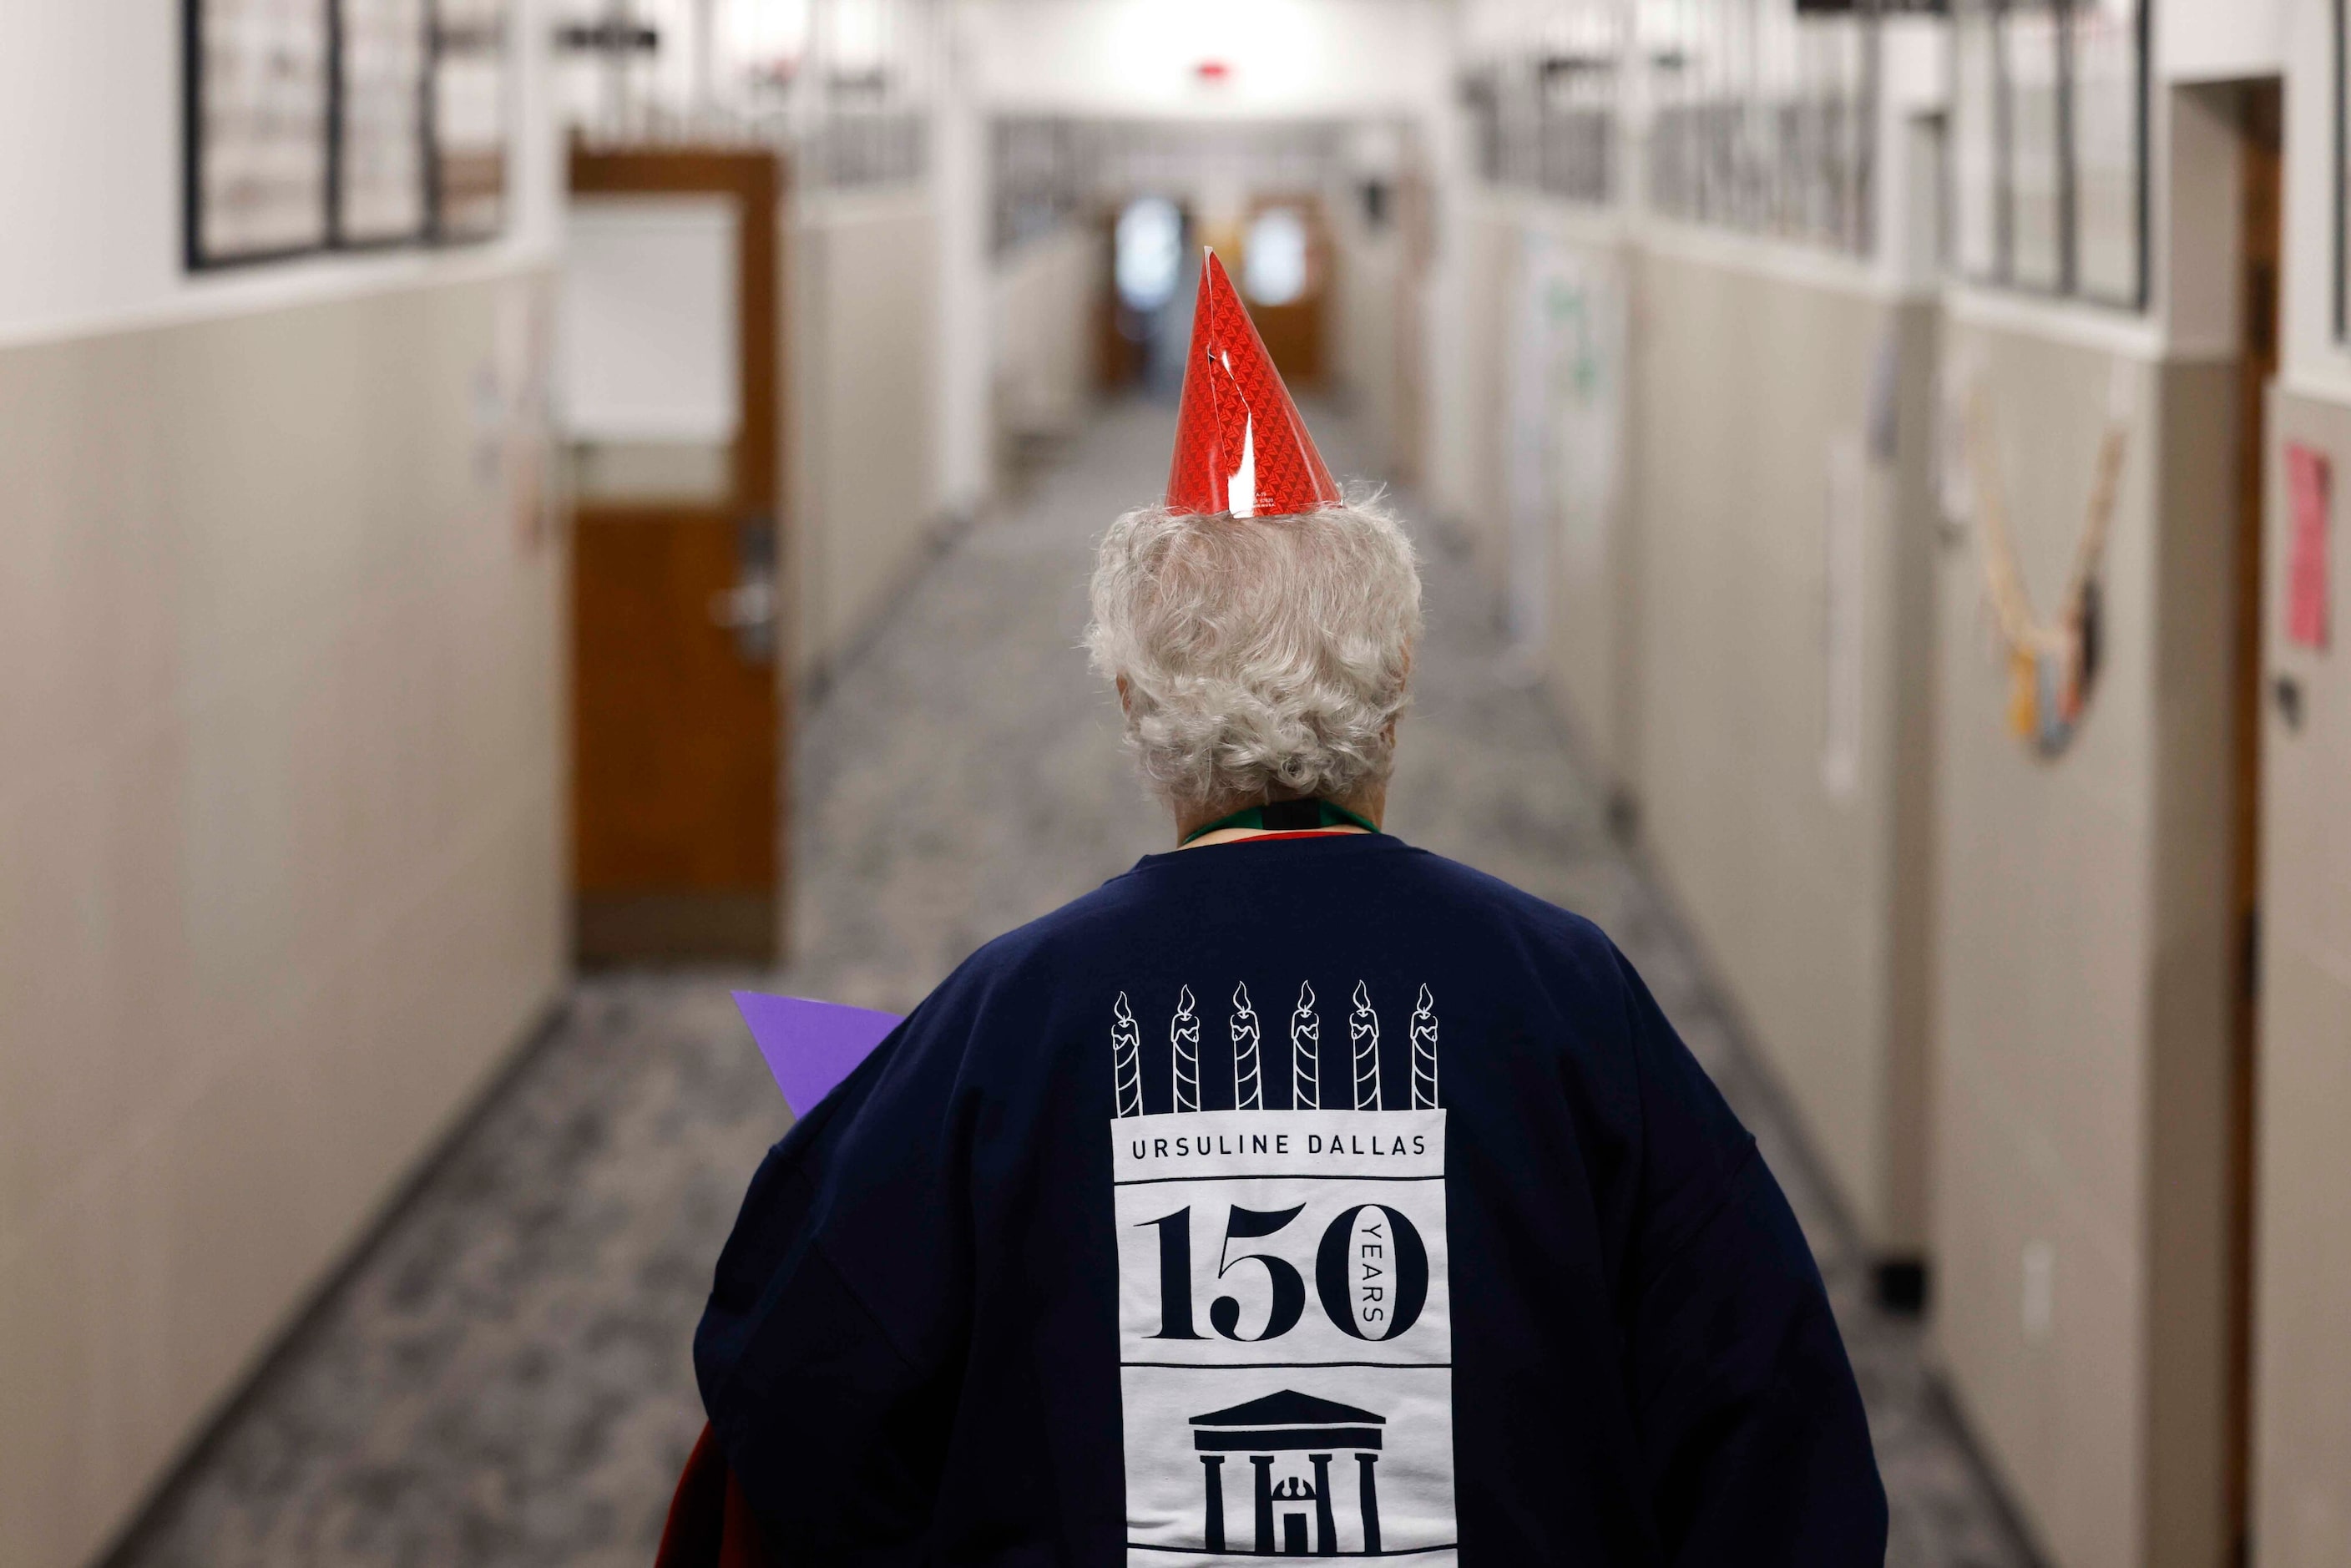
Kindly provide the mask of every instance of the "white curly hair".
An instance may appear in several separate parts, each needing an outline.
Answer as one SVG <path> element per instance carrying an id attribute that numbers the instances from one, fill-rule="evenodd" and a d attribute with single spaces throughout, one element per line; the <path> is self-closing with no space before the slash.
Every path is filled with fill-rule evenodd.
<path id="1" fill-rule="evenodd" d="M 1411 648 L 1421 629 L 1421 587 L 1416 553 L 1405 532 L 1374 497 L 1299 515 L 1242 519 L 1143 507 L 1119 517 L 1101 540 L 1092 587 L 1092 622 L 1085 638 L 1096 670 L 1124 685 L 1125 737 L 1152 789 L 1179 810 L 1306 795 L 1343 800 L 1390 774 L 1395 720 L 1406 706 Z"/>

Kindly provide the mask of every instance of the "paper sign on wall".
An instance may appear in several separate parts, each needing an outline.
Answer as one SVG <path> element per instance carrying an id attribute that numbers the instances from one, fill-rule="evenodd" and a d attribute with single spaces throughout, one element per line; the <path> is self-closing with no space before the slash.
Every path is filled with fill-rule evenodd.
<path id="1" fill-rule="evenodd" d="M 2325 453 L 2299 444 L 2289 444 L 2285 452 L 2292 525 L 2286 589 L 2286 635 L 2290 643 L 2317 650 L 2326 649 L 2329 641 L 2328 538 L 2331 507 L 2331 464 Z"/>
<path id="2" fill-rule="evenodd" d="M 1824 717 L 1821 778 L 1831 799 L 1847 800 L 1856 793 L 1860 779 L 1863 711 L 1865 705 L 1865 595 L 1868 465 L 1865 444 L 1856 432 L 1833 438 L 1827 449 L 1823 580 Z"/>

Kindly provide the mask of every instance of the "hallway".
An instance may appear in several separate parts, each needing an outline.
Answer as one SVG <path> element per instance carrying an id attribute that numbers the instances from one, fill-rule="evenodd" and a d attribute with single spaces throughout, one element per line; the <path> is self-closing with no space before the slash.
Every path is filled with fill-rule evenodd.
<path id="1" fill-rule="evenodd" d="M 726 994 L 736 982 L 903 1011 L 973 946 L 1116 873 L 1166 836 L 1120 750 L 1113 706 L 1079 652 L 1090 539 L 1120 507 L 1154 494 L 1165 451 L 1167 411 L 1124 404 L 1096 417 L 1060 462 L 935 558 L 800 716 L 791 968 L 778 977 L 630 974 L 588 977 L 185 1470 L 116 1561 L 121 1564 L 646 1564 L 672 1479 L 702 1421 L 686 1353 L 714 1259 L 748 1175 L 787 1116 Z M 1424 528 L 1429 627 L 1393 792 L 1393 830 L 1594 917 L 1616 938 L 1759 1139 L 1823 1260 L 1862 1383 L 1895 1512 L 1891 1562 L 1906 1568 L 2003 1568 L 2026 1563 L 1924 1373 L 1917 1328 L 1870 1305 L 1865 1265 L 1661 893 L 1609 831 L 1604 801 L 1581 781 L 1571 745 L 1536 692 L 1508 683 L 1488 594 L 1445 539 Z M 1322 410 L 1311 415 L 1336 469 L 1355 472 L 1345 421 Z"/>

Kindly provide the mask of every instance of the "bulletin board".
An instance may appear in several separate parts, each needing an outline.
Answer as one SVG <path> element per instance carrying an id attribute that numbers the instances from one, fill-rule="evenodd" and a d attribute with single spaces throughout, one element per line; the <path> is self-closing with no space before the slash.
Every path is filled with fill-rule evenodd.
<path id="1" fill-rule="evenodd" d="M 192 271 L 249 265 L 327 251 L 488 239 L 504 231 L 506 209 L 507 39 L 511 0 L 183 0 L 184 262 Z"/>

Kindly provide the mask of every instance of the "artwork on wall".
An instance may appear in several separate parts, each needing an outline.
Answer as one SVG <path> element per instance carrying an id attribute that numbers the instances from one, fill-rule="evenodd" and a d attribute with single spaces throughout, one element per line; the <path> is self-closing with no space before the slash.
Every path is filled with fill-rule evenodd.
<path id="1" fill-rule="evenodd" d="M 423 165 L 428 145 L 424 89 L 429 0 L 340 0 L 336 37 L 337 77 L 334 183 L 336 195 L 335 236 L 343 245 L 360 246 L 402 242 L 422 236 L 427 219 Z"/>
<path id="2" fill-rule="evenodd" d="M 2011 682 L 2007 717 L 2011 733 L 2044 759 L 2061 756 L 2077 734 L 2102 664 L 2104 634 L 2100 579 L 2128 444 L 2130 392 L 2118 368 L 2100 444 L 2088 508 L 2055 614 L 2045 622 L 2033 610 L 2011 534 L 1991 433 L 1993 427 L 1988 393 L 1980 379 L 1972 379 L 1964 394 L 1970 498 L 1982 549 L 1987 600 Z"/>
<path id="3" fill-rule="evenodd" d="M 337 249 L 495 237 L 505 226 L 507 0 L 184 0 L 185 263 L 197 271 Z"/>
<path id="4" fill-rule="evenodd" d="M 2144 0 L 1953 0 L 1951 68 L 1955 255 L 1959 271 L 1971 280 L 2137 309 L 2146 302 L 2147 15 Z"/>
<path id="5" fill-rule="evenodd" d="M 1517 272 L 1508 385 L 1511 566 L 1508 613 L 1513 645 L 1530 671 L 1548 643 L 1555 579 L 1594 584 L 1604 577 L 1618 485 L 1623 410 L 1619 371 L 1625 334 L 1625 293 L 1617 260 L 1538 230 L 1525 235 Z"/>
<path id="6" fill-rule="evenodd" d="M 328 13 L 316 0 L 188 0 L 186 28 L 187 251 L 191 266 L 201 267 L 294 255 L 318 249 L 329 240 L 328 199 L 331 62 Z"/>
<path id="7" fill-rule="evenodd" d="M 1507 622 L 1514 651 L 1529 675 L 1537 668 L 1549 635 L 1552 595 L 1554 512 L 1554 397 L 1562 361 L 1575 350 L 1564 308 L 1563 247 L 1551 235 L 1536 230 L 1524 235 L 1519 262 L 1517 298 L 1510 307 L 1510 350 L 1508 368 L 1510 568 L 1506 604 Z"/>

